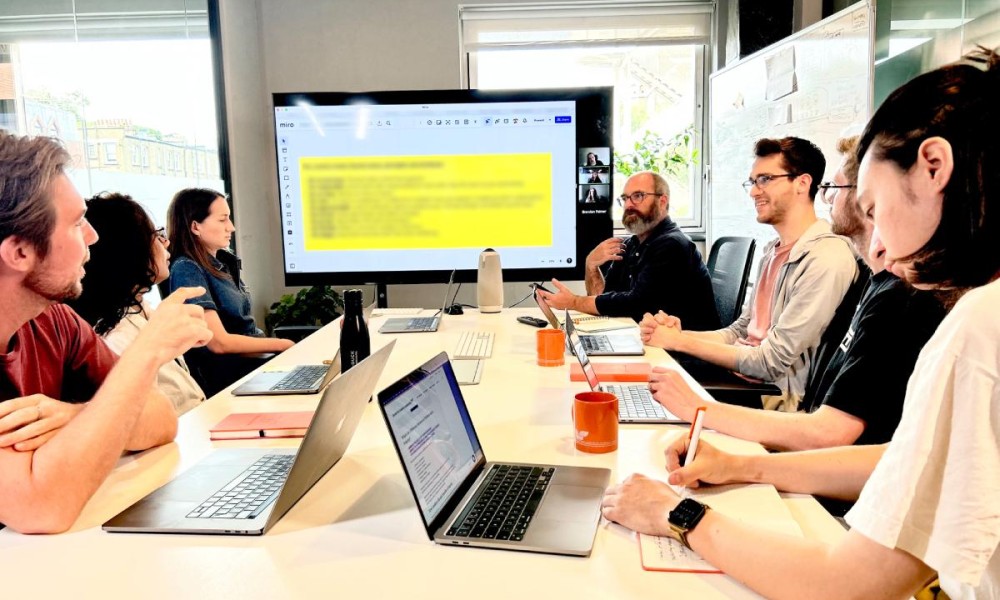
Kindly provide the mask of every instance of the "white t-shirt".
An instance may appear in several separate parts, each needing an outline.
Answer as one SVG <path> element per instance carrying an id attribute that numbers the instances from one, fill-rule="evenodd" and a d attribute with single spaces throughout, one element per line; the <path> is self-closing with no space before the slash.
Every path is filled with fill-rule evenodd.
<path id="1" fill-rule="evenodd" d="M 1000 448 L 1000 304 L 1000 281 L 972 290 L 959 301 L 922 350 L 908 384 L 902 419 L 892 440 L 846 520 L 858 532 L 887 547 L 903 549 L 939 573 L 943 590 L 953 599 L 1000 599 Z"/>
<path id="2" fill-rule="evenodd" d="M 159 390 L 171 400 L 179 416 L 198 405 L 206 396 L 198 384 L 191 375 L 183 358 L 179 357 L 159 367 L 156 384 Z M 148 321 L 142 312 L 125 315 L 113 330 L 104 335 L 104 340 L 113 351 L 120 355 L 136 338 L 140 330 Z M 142 307 L 147 314 L 150 309 L 144 300 Z"/>

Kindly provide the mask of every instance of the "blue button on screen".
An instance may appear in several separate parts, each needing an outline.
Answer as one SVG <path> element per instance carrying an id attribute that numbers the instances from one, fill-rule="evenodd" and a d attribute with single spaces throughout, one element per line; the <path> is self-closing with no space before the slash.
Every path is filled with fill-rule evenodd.
<path id="1" fill-rule="evenodd" d="M 555 123 L 570 123 L 572 119 L 571 116 L 556 116 L 555 119 Z"/>

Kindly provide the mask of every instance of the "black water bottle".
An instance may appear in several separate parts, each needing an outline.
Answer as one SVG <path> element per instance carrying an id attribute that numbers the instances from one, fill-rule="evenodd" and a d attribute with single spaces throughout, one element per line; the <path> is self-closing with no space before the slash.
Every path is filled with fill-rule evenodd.
<path id="1" fill-rule="evenodd" d="M 362 361 L 370 355 L 370 339 L 367 324 L 364 320 L 362 305 L 362 290 L 345 290 L 344 296 L 345 304 L 344 321 L 340 341 L 340 348 L 342 364 L 342 372 L 345 372 Z"/>

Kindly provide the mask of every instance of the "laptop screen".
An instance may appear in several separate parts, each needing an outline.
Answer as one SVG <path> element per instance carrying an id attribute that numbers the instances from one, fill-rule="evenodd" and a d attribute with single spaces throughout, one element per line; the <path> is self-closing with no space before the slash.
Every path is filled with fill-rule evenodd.
<path id="1" fill-rule="evenodd" d="M 597 391 L 600 384 L 596 372 L 591 363 L 580 338 L 567 311 L 566 316 L 566 330 L 570 345 L 580 364 L 584 374 L 592 390 Z"/>
<path id="2" fill-rule="evenodd" d="M 548 305 L 538 294 L 538 290 L 536 288 L 533 294 L 536 303 L 543 314 L 554 329 L 561 329 L 558 320 Z"/>
<path id="3" fill-rule="evenodd" d="M 430 361 L 434 365 L 419 378 L 413 378 L 389 397 L 380 400 L 386 420 L 397 447 L 426 525 L 430 526 L 483 458 L 481 448 L 449 361 Z"/>

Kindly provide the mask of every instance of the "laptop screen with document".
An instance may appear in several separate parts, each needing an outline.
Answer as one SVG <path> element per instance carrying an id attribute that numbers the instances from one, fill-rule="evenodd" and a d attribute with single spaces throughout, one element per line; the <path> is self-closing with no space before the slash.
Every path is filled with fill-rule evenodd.
<path id="1" fill-rule="evenodd" d="M 402 386 L 379 394 L 380 402 L 425 523 L 428 527 L 438 518 L 461 489 L 471 485 L 470 476 L 484 460 L 482 449 L 459 391 L 450 363 L 444 360 L 431 369 L 415 371 Z"/>
<path id="2" fill-rule="evenodd" d="M 598 391 L 600 383 L 595 370 L 591 363 L 580 338 L 576 331 L 574 324 L 567 310 L 566 315 L 566 333 L 572 353 L 576 355 L 581 366 L 583 372 L 592 390 Z"/>

